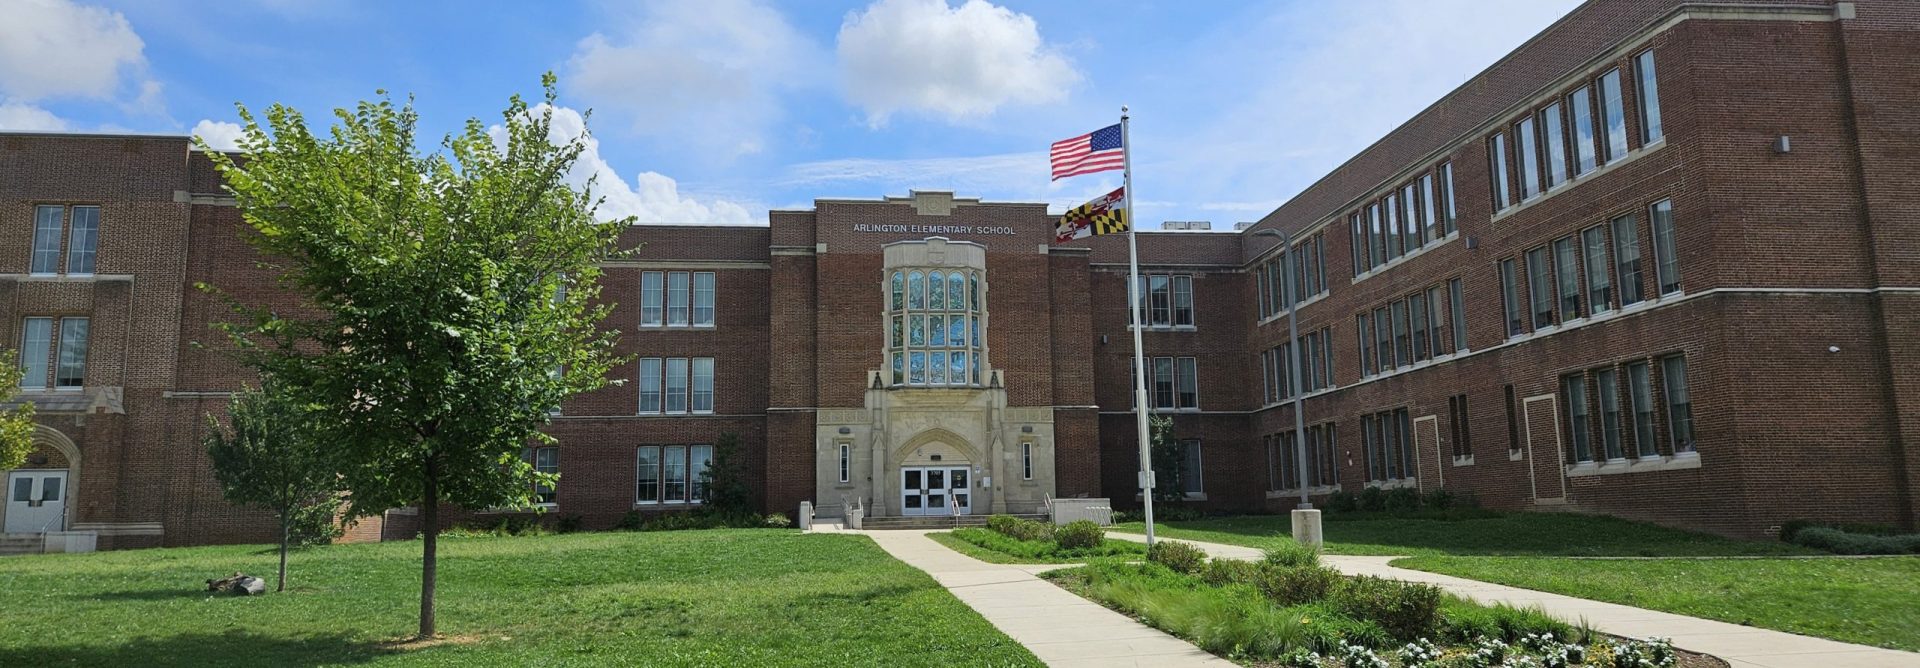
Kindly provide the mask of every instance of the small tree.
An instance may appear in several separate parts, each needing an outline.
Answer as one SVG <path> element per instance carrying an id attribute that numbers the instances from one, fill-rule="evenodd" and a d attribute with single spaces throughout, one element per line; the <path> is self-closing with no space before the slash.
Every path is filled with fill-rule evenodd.
<path id="1" fill-rule="evenodd" d="M 748 478 L 747 462 L 739 452 L 737 433 L 728 432 L 721 434 L 715 443 L 711 460 L 708 467 L 701 473 L 701 480 L 705 487 L 704 506 L 707 511 L 721 516 L 732 517 L 759 514 L 758 499 Z"/>
<path id="2" fill-rule="evenodd" d="M 1165 416 L 1151 416 L 1150 424 L 1152 468 L 1155 472 L 1154 500 L 1161 503 L 1178 503 L 1185 500 L 1183 478 L 1185 471 L 1185 450 L 1173 434 L 1173 420 Z"/>
<path id="3" fill-rule="evenodd" d="M 296 541 L 295 526 L 323 524 L 328 527 L 337 526 L 334 519 L 340 507 L 339 481 L 316 434 L 313 412 L 270 380 L 260 389 L 247 389 L 238 394 L 229 406 L 230 427 L 224 427 L 211 414 L 205 444 L 216 477 L 228 501 L 263 508 L 274 513 L 279 523 L 279 566 L 277 591 L 285 591 L 289 546 Z"/>
<path id="4" fill-rule="evenodd" d="M 354 517 L 371 516 L 393 507 L 418 506 L 423 528 L 419 638 L 433 637 L 441 503 L 473 508 L 531 507 L 536 483 L 552 485 L 557 476 L 537 473 L 520 455 L 529 442 L 553 443 L 541 430 L 565 397 L 606 386 L 608 371 L 623 360 L 612 351 L 619 332 L 598 327 L 610 308 L 597 302 L 599 269 L 632 219 L 601 223 L 594 216 L 599 200 L 566 180 L 590 139 L 584 133 L 556 145 L 553 130 L 554 77 L 542 78 L 547 103 L 537 110 L 515 95 L 494 127 L 473 119 L 440 143 L 443 151 L 422 156 L 416 144 L 417 113 L 386 98 L 335 111 L 332 132 L 315 135 L 299 112 L 277 104 L 267 110 L 265 128 L 244 106 L 240 158 L 207 149 L 252 231 L 248 238 L 280 271 L 282 286 L 304 299 L 301 309 L 241 308 L 249 322 L 228 327 L 248 365 L 277 379 L 315 410 Z"/>
<path id="5" fill-rule="evenodd" d="M 32 449 L 32 437 L 36 426 L 33 420 L 34 408 L 30 402 L 22 402 L 13 408 L 0 411 L 0 470 L 17 468 L 22 465 Z M 20 386 L 24 372 L 17 363 L 17 352 L 12 350 L 0 351 L 0 399 L 9 399 Z"/>

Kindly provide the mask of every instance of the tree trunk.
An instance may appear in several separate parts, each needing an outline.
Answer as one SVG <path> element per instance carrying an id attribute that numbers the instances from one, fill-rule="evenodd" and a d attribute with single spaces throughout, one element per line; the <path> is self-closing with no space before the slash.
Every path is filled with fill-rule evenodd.
<path id="1" fill-rule="evenodd" d="M 418 637 L 424 640 L 436 636 L 434 609 L 437 565 L 438 503 L 438 468 L 436 459 L 429 455 L 424 466 L 424 491 L 421 512 L 423 524 L 423 565 L 420 615 Z"/>
<path id="2" fill-rule="evenodd" d="M 276 592 L 284 592 L 286 583 L 287 563 L 290 535 L 290 512 L 283 512 L 281 516 L 278 582 Z"/>

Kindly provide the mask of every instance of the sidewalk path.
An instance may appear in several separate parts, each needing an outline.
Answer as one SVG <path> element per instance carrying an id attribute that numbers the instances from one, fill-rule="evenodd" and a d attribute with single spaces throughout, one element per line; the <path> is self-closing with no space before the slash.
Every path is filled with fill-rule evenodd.
<path id="1" fill-rule="evenodd" d="M 1536 607 L 1567 622 L 1585 622 L 1593 628 L 1613 635 L 1641 638 L 1653 636 L 1670 637 L 1676 647 L 1724 658 L 1735 668 L 1920 668 L 1920 654 L 1895 651 L 1567 596 L 1390 566 L 1388 562 L 1402 557 L 1322 555 L 1323 564 L 1350 575 L 1368 575 L 1436 585 L 1446 591 L 1487 604 L 1503 603 L 1521 607 Z M 1216 557 L 1253 560 L 1263 558 L 1263 551 L 1248 547 L 1184 540 Z M 1108 537 L 1143 542 L 1142 535 L 1108 532 Z"/>
<path id="2" fill-rule="evenodd" d="M 1182 668 L 1230 668 L 1237 665 L 1040 579 L 1035 574 L 1069 565 L 1006 565 L 985 563 L 958 553 L 924 536 L 928 532 L 909 529 L 864 532 L 895 558 L 924 571 L 993 624 L 1053 668 L 1123 666 Z"/>

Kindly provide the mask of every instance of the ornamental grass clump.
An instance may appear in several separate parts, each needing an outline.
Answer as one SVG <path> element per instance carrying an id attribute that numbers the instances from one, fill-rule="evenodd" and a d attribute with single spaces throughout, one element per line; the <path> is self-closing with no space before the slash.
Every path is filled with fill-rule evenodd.
<path id="1" fill-rule="evenodd" d="M 1148 560 L 1154 563 L 1160 564 L 1177 573 L 1188 574 L 1196 573 L 1207 563 L 1207 556 L 1203 550 L 1186 543 L 1165 540 L 1155 542 L 1148 550 Z"/>
<path id="2" fill-rule="evenodd" d="M 1284 536 L 1278 538 L 1275 546 L 1266 550 L 1264 561 L 1269 564 L 1286 567 L 1314 567 L 1320 565 L 1320 554 L 1318 549 L 1300 543 Z"/>
<path id="3" fill-rule="evenodd" d="M 1004 515 L 994 515 L 989 518 L 987 525 L 989 529 L 1017 540 L 1030 541 L 1052 540 L 1054 532 L 1053 524 Z"/>
<path id="4" fill-rule="evenodd" d="M 1329 597 L 1343 582 L 1343 578 L 1337 572 L 1318 566 L 1288 567 L 1275 565 L 1269 562 L 1261 565 L 1255 583 L 1262 593 L 1277 604 L 1289 606 L 1315 602 Z"/>
<path id="5" fill-rule="evenodd" d="M 1341 612 L 1353 618 L 1374 621 L 1397 639 L 1408 640 L 1432 634 L 1439 627 L 1442 592 L 1432 585 L 1409 583 L 1369 576 L 1359 576 L 1348 580 L 1335 589 L 1330 599 Z"/>

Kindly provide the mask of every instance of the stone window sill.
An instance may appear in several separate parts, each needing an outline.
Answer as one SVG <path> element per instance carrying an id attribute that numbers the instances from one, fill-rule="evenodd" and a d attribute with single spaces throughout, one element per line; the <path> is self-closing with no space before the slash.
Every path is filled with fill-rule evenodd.
<path id="1" fill-rule="evenodd" d="M 1581 477 L 1676 470 L 1697 469 L 1701 467 L 1701 459 L 1698 454 L 1689 452 L 1673 456 L 1659 456 L 1634 459 L 1617 459 L 1599 463 L 1593 462 L 1583 462 L 1569 466 L 1565 469 L 1567 477 Z"/>

